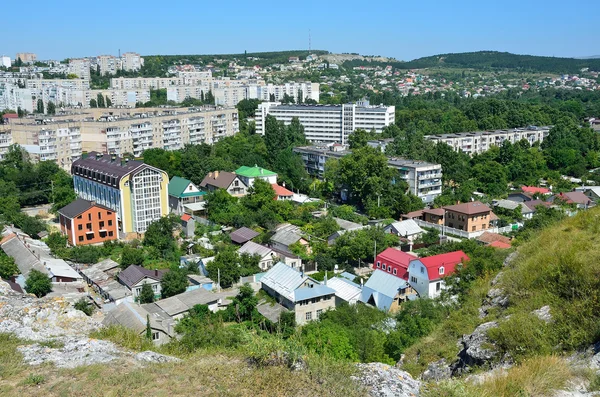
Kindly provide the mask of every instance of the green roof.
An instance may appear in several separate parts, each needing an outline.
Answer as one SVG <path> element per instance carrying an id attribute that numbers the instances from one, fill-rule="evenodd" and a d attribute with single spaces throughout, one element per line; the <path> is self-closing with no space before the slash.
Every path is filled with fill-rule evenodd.
<path id="1" fill-rule="evenodd" d="M 237 169 L 235 172 L 238 175 L 250 178 L 270 176 L 277 176 L 277 173 L 274 172 L 255 165 L 254 167 L 243 166 Z"/>
<path id="2" fill-rule="evenodd" d="M 184 197 L 201 196 L 207 193 L 202 191 L 196 192 L 185 192 L 185 190 L 191 182 L 190 180 L 176 176 L 174 176 L 170 181 L 168 187 L 168 195 L 180 198 Z"/>

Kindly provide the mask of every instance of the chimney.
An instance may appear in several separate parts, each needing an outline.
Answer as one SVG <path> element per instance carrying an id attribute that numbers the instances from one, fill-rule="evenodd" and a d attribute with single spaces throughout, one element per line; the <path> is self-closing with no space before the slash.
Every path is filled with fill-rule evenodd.
<path id="1" fill-rule="evenodd" d="M 215 179 L 217 179 L 219 175 L 219 171 L 217 171 L 219 170 L 215 171 L 214 175 Z"/>
<path id="2" fill-rule="evenodd" d="M 114 162 L 115 162 L 116 158 L 116 156 L 114 153 L 111 157 L 111 161 Z"/>
<path id="3" fill-rule="evenodd" d="M 94 201 L 90 201 L 90 205 L 93 206 L 97 205 L 96 204 L 96 202 Z"/>
<path id="4" fill-rule="evenodd" d="M 211 172 L 209 172 L 208 175 L 209 178 L 212 178 L 213 177 L 213 173 Z"/>
<path id="5" fill-rule="evenodd" d="M 285 181 L 284 182 L 283 180 L 282 185 L 285 189 L 286 184 L 285 186 Z"/>
<path id="6" fill-rule="evenodd" d="M 328 276 L 328 274 L 327 269 L 325 274 L 324 281 L 324 285 L 327 286 Z"/>
<path id="7" fill-rule="evenodd" d="M 129 158 L 126 158 L 125 161 L 126 166 L 127 165 L 129 161 Z"/>
<path id="8" fill-rule="evenodd" d="M 155 272 L 155 276 L 158 277 L 159 273 L 158 274 L 158 270 L 153 271 Z"/>

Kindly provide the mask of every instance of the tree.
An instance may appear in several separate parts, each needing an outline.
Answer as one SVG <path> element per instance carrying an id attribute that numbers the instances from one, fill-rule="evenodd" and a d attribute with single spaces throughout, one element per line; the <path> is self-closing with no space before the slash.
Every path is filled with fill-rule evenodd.
<path id="1" fill-rule="evenodd" d="M 227 310 L 228 311 L 227 316 L 239 323 L 245 321 L 251 321 L 256 313 L 256 307 L 258 303 L 258 300 L 254 293 L 253 288 L 247 283 L 246 283 L 240 287 L 239 293 L 235 296 Z"/>
<path id="2" fill-rule="evenodd" d="M 166 298 L 185 292 L 187 288 L 188 284 L 188 280 L 187 275 L 185 271 L 177 268 L 168 271 L 167 273 L 163 275 L 161 282 L 161 297 Z"/>
<path id="3" fill-rule="evenodd" d="M 106 107 L 108 108 L 112 107 L 112 102 L 110 98 L 108 97 L 110 96 L 106 96 L 105 99 Z"/>
<path id="4" fill-rule="evenodd" d="M 30 271 L 28 278 L 26 279 L 25 288 L 26 291 L 35 295 L 39 298 L 44 296 L 52 291 L 52 286 L 49 276 L 39 271 L 34 269 Z"/>
<path id="5" fill-rule="evenodd" d="M 25 111 L 20 107 L 18 107 L 17 110 L 18 118 L 22 118 L 26 115 L 26 111 Z"/>
<path id="6" fill-rule="evenodd" d="M 143 244 L 147 247 L 154 247 L 162 259 L 171 260 L 179 259 L 176 254 L 177 248 L 173 232 L 173 231 L 177 223 L 178 216 L 172 215 L 162 217 L 149 225 L 144 236 Z"/>
<path id="7" fill-rule="evenodd" d="M 52 115 L 54 115 L 56 112 L 56 108 L 55 104 L 51 101 L 49 101 L 47 107 L 47 114 Z"/>
<path id="8" fill-rule="evenodd" d="M 13 276 L 19 274 L 19 270 L 13 258 L 6 255 L 2 252 L 0 255 L 0 278 L 5 279 L 9 279 Z"/>
<path id="9" fill-rule="evenodd" d="M 89 104 L 91 108 L 97 108 L 98 106 L 97 101 L 95 99 L 91 99 Z"/>
<path id="10" fill-rule="evenodd" d="M 97 104 L 98 108 L 104 108 L 106 107 L 105 104 L 104 96 L 100 93 L 98 93 L 97 96 Z"/>
<path id="11" fill-rule="evenodd" d="M 141 266 L 145 259 L 145 255 L 143 249 L 139 248 L 135 248 L 128 244 L 129 245 L 125 245 L 122 251 L 120 265 L 124 269 L 131 265 L 136 265 Z"/>
<path id="12" fill-rule="evenodd" d="M 152 288 L 149 283 L 144 283 L 142 286 L 138 299 L 140 304 L 150 303 L 154 302 L 154 293 Z"/>
<path id="13" fill-rule="evenodd" d="M 91 305 L 89 301 L 82 297 L 74 304 L 74 308 L 81 311 L 87 315 L 87 316 L 91 316 L 92 315 L 94 311 L 94 307 Z"/>
<path id="14" fill-rule="evenodd" d="M 150 318 L 149 314 L 147 314 L 146 323 L 146 329 L 145 336 L 148 340 L 152 340 L 152 330 L 150 322 Z"/>
<path id="15" fill-rule="evenodd" d="M 42 99 L 41 98 L 37 100 L 37 104 L 36 111 L 37 113 L 44 114 L 44 104 Z"/>
<path id="16" fill-rule="evenodd" d="M 357 129 L 351 134 L 348 139 L 349 141 L 350 149 L 355 149 L 367 146 L 368 141 L 373 138 L 370 133 L 363 129 Z"/>

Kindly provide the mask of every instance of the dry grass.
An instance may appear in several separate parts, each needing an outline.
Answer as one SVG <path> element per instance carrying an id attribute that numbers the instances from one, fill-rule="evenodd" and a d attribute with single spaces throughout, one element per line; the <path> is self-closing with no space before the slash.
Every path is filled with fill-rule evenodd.
<path id="1" fill-rule="evenodd" d="M 16 348 L 25 342 L 5 334 L 0 334 L 0 396 L 34 396 L 96 397 L 139 396 L 148 397 L 205 396 L 343 396 L 351 397 L 365 395 L 350 378 L 353 366 L 345 363 L 325 362 L 315 358 L 308 360 L 309 371 L 291 371 L 285 367 L 256 367 L 248 364 L 244 356 L 238 353 L 198 352 L 186 357 L 183 362 L 142 367 L 129 362 L 116 362 L 105 365 L 95 365 L 70 369 L 58 369 L 51 365 L 33 367 L 25 366 Z"/>

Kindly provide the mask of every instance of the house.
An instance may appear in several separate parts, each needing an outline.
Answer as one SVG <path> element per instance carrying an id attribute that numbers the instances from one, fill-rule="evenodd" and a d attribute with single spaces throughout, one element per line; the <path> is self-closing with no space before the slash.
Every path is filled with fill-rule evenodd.
<path id="1" fill-rule="evenodd" d="M 552 206 L 552 203 L 537 199 L 538 200 L 534 200 L 528 201 L 523 203 L 523 205 L 529 208 L 534 213 L 536 212 L 538 207 L 541 206 L 548 208 Z"/>
<path id="2" fill-rule="evenodd" d="M 600 203 L 600 186 L 588 186 L 582 188 L 583 193 L 595 203 Z"/>
<path id="3" fill-rule="evenodd" d="M 215 284 L 214 281 L 206 276 L 197 274 L 188 274 L 188 278 L 192 285 L 194 285 L 192 287 L 188 287 L 190 290 L 194 286 L 199 286 L 203 288 L 208 291 L 214 290 L 213 289 Z"/>
<path id="4" fill-rule="evenodd" d="M 249 241 L 260 235 L 261 234 L 251 229 L 246 227 L 243 227 L 236 230 L 229 235 L 232 241 L 237 244 L 244 244 Z"/>
<path id="5" fill-rule="evenodd" d="M 323 312 L 335 307 L 335 290 L 319 282 L 288 266 L 283 263 L 279 262 L 268 271 L 260 280 L 261 284 L 263 290 L 276 299 L 278 303 L 287 309 L 295 312 L 295 316 L 296 324 L 302 325 L 312 320 L 318 319 Z"/>
<path id="6" fill-rule="evenodd" d="M 481 235 L 476 238 L 477 241 L 483 244 L 493 246 L 497 248 L 511 248 L 511 240 L 510 238 L 497 233 L 488 232 L 486 231 Z"/>
<path id="7" fill-rule="evenodd" d="M 527 194 L 523 192 L 512 192 L 508 194 L 507 199 L 507 200 L 519 203 L 522 203 L 527 202 L 532 200 L 533 195 Z"/>
<path id="8" fill-rule="evenodd" d="M 230 302 L 227 298 L 235 296 L 239 291 L 235 290 L 219 293 L 209 291 L 204 288 L 198 288 L 193 290 L 189 291 L 160 300 L 144 306 L 148 307 L 153 311 L 158 311 L 156 308 L 152 309 L 152 306 L 156 306 L 174 320 L 179 320 L 184 317 L 186 313 L 196 305 L 207 305 L 210 311 L 214 313 L 222 306 Z"/>
<path id="9" fill-rule="evenodd" d="M 376 259 L 374 268 L 375 270 L 379 269 L 383 271 L 408 281 L 408 268 L 411 260 L 417 258 L 415 256 L 392 247 L 386 249 L 376 256 Z"/>
<path id="10" fill-rule="evenodd" d="M 272 187 L 275 192 L 275 200 L 281 201 L 286 200 L 292 200 L 294 193 L 285 187 L 285 183 L 281 186 L 275 183 L 274 183 L 270 185 L 272 186 Z"/>
<path id="11" fill-rule="evenodd" d="M 97 302 L 99 306 L 108 303 L 113 303 L 118 305 L 129 298 L 132 294 L 131 290 L 124 286 L 115 279 L 116 275 L 120 269 L 120 265 L 116 262 L 110 259 L 106 259 L 96 264 L 84 267 L 80 271 L 85 282 L 92 287 L 94 291 L 102 297 L 102 301 Z"/>
<path id="12" fill-rule="evenodd" d="M 578 191 L 574 191 L 572 192 L 560 193 L 549 198 L 548 202 L 557 204 L 559 202 L 563 202 L 567 204 L 571 204 L 575 205 L 580 209 L 586 209 L 595 204 L 590 198 L 582 192 Z"/>
<path id="13" fill-rule="evenodd" d="M 522 202 L 518 202 L 506 199 L 502 199 L 495 202 L 494 206 L 500 208 L 510 211 L 514 211 L 519 209 L 523 218 L 527 219 L 531 219 L 535 211 L 530 208 Z"/>
<path id="14" fill-rule="evenodd" d="M 67 236 L 69 242 L 72 246 L 93 244 L 97 244 L 112 240 L 118 239 L 118 224 L 116 212 L 109 208 L 98 204 L 94 201 L 78 198 L 58 211 L 61 232 Z"/>
<path id="15" fill-rule="evenodd" d="M 446 253 L 428 257 L 415 259 L 410 262 L 408 273 L 409 273 L 409 282 L 413 289 L 417 291 L 420 297 L 425 298 L 435 298 L 439 296 L 441 292 L 445 287 L 443 278 L 453 274 L 456 270 L 459 264 L 463 264 L 470 259 L 463 251 L 453 251 L 455 252 Z"/>
<path id="16" fill-rule="evenodd" d="M 245 196 L 247 192 L 247 187 L 237 175 L 233 173 L 224 171 L 216 171 L 208 173 L 200 184 L 200 188 L 210 192 L 220 189 L 225 189 L 231 196 L 238 197 Z"/>
<path id="17" fill-rule="evenodd" d="M 235 173 L 240 179 L 248 188 L 251 187 L 256 179 L 261 179 L 265 181 L 270 184 L 277 184 L 277 173 L 271 171 L 255 165 L 254 167 L 243 166 L 237 169 Z"/>
<path id="18" fill-rule="evenodd" d="M 352 305 L 357 303 L 359 301 L 362 290 L 361 291 L 361 286 L 346 278 L 342 277 L 334 277 L 334 278 L 327 280 L 327 286 L 335 290 L 335 295 L 336 307 L 343 303 L 347 303 Z"/>
<path id="19" fill-rule="evenodd" d="M 489 207 L 479 201 L 475 201 L 444 207 L 442 208 L 446 211 L 445 220 L 445 226 L 469 232 L 479 231 L 494 227 L 494 218 L 497 219 Z"/>
<path id="20" fill-rule="evenodd" d="M 285 251 L 279 250 L 275 248 L 271 247 L 272 250 L 275 257 L 288 266 L 300 271 L 302 267 L 302 261 L 300 257 Z"/>
<path id="21" fill-rule="evenodd" d="M 443 208 L 437 208 L 433 209 L 424 209 L 422 218 L 425 222 L 441 225 L 445 224 L 444 223 L 445 213 L 445 209 Z"/>
<path id="22" fill-rule="evenodd" d="M 186 237 L 193 237 L 195 234 L 196 222 L 193 217 L 189 214 L 185 213 L 186 214 L 181 215 L 180 219 L 182 227 Z"/>
<path id="23" fill-rule="evenodd" d="M 204 210 L 204 197 L 207 193 L 199 189 L 194 183 L 187 179 L 175 176 L 170 181 L 168 186 L 169 204 L 170 211 L 176 214 L 181 215 L 185 213 L 194 214 L 195 212 Z"/>
<path id="24" fill-rule="evenodd" d="M 246 254 L 253 256 L 258 256 L 259 258 L 258 267 L 263 271 L 265 271 L 272 267 L 275 262 L 276 264 L 276 256 L 271 248 L 255 243 L 251 241 L 247 241 L 243 246 L 238 249 L 239 255 Z"/>
<path id="25" fill-rule="evenodd" d="M 129 289 L 132 293 L 134 298 L 137 299 L 144 284 L 148 284 L 152 287 L 155 297 L 159 298 L 161 294 L 161 285 L 160 283 L 165 272 L 157 270 L 151 270 L 135 265 L 131 265 L 119 273 L 117 277 L 119 282 Z"/>
<path id="26" fill-rule="evenodd" d="M 529 195 L 532 196 L 536 194 L 542 194 L 540 195 L 550 194 L 551 192 L 549 189 L 541 187 L 527 186 L 522 186 L 521 189 L 524 193 Z"/>
<path id="27" fill-rule="evenodd" d="M 308 245 L 308 241 L 303 238 L 299 227 L 289 224 L 284 224 L 276 229 L 275 234 L 271 238 L 270 242 L 272 247 L 281 251 L 290 252 L 291 254 L 290 246 L 296 243 L 300 243 L 300 244 L 305 246 L 309 249 Z"/>
<path id="28" fill-rule="evenodd" d="M 376 269 L 362 288 L 360 297 L 360 301 L 366 304 L 376 307 L 380 310 L 388 312 L 394 312 L 398 310 L 403 302 L 416 299 L 416 294 L 412 287 L 405 280 L 378 269 Z"/>
<path id="29" fill-rule="evenodd" d="M 409 219 L 397 222 L 394 222 L 387 226 L 383 229 L 385 233 L 389 233 L 394 234 L 400 237 L 407 239 L 411 244 L 421 236 L 425 232 L 419 226 L 413 219 Z"/>
<path id="30" fill-rule="evenodd" d="M 107 313 L 102 323 L 105 326 L 117 325 L 133 330 L 139 335 L 145 337 L 147 331 L 148 319 L 150 326 L 152 340 L 157 346 L 169 342 L 175 334 L 174 327 L 174 321 L 166 315 L 159 311 L 152 313 L 145 308 L 146 305 L 140 305 L 128 302 L 124 302 Z"/>
<path id="31" fill-rule="evenodd" d="M 365 227 L 361 224 L 357 223 L 346 220 L 340 218 L 334 217 L 334 220 L 340 228 L 340 229 L 345 231 L 358 230 L 362 229 Z"/>

